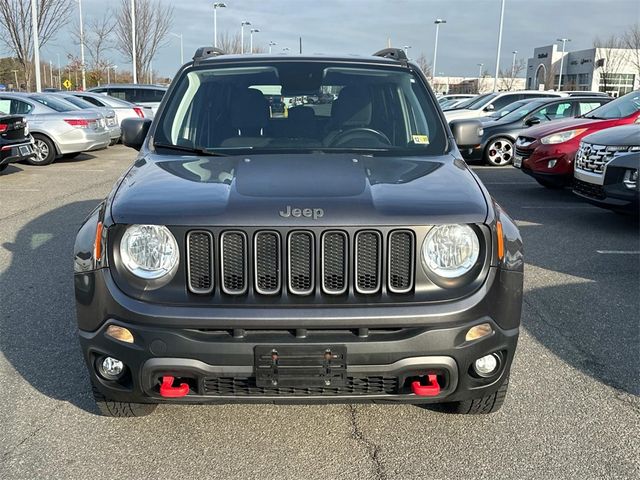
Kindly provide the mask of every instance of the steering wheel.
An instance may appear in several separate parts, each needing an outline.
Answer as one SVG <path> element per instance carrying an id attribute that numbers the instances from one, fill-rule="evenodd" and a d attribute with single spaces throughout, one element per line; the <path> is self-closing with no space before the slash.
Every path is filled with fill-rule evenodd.
<path id="1" fill-rule="evenodd" d="M 332 147 L 336 147 L 355 138 L 362 137 L 363 134 L 371 137 L 375 137 L 376 140 L 381 141 L 387 145 L 391 146 L 392 144 L 388 137 L 382 132 L 371 128 L 357 127 L 340 132 L 330 141 L 329 146 Z"/>

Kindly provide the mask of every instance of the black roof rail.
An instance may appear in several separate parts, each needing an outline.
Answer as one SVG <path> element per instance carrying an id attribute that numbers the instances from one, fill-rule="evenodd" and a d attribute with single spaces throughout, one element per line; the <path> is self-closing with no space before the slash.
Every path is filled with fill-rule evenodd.
<path id="1" fill-rule="evenodd" d="M 396 60 L 406 65 L 408 61 L 408 59 L 404 50 L 399 48 L 385 48 L 374 53 L 373 56 L 376 56 Z"/>
<path id="2" fill-rule="evenodd" d="M 218 48 L 214 47 L 199 47 L 196 51 L 193 57 L 194 63 L 198 63 L 203 60 L 209 58 L 216 57 L 221 55 L 225 55 L 224 51 Z"/>

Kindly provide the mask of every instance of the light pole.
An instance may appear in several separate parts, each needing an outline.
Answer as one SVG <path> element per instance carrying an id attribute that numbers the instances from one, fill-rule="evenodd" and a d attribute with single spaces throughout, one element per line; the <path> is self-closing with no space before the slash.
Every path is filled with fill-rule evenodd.
<path id="1" fill-rule="evenodd" d="M 250 26 L 251 24 L 251 22 L 246 20 L 241 22 L 241 54 L 244 54 L 244 27 L 246 26 Z"/>
<path id="2" fill-rule="evenodd" d="M 563 72 L 563 64 L 565 52 L 565 48 L 566 42 L 568 42 L 572 40 L 568 38 L 559 38 L 556 40 L 562 42 L 562 53 L 560 67 L 559 76 L 558 87 L 558 91 L 562 90 L 561 89 Z"/>
<path id="3" fill-rule="evenodd" d="M 184 63 L 184 58 L 183 39 L 183 34 L 178 34 L 170 32 L 170 35 L 180 39 L 180 64 L 183 65 Z"/>
<path id="4" fill-rule="evenodd" d="M 268 45 L 269 47 L 269 54 L 273 53 L 272 52 L 272 47 L 277 45 L 277 43 L 272 41 L 270 41 Z"/>
<path id="5" fill-rule="evenodd" d="M 50 69 L 50 86 L 53 87 L 53 78 L 52 67 L 53 63 L 50 59 L 49 63 Z"/>
<path id="6" fill-rule="evenodd" d="M 478 92 L 476 93 L 480 93 L 481 87 L 481 82 L 483 77 L 482 72 L 484 64 L 482 63 L 478 63 L 477 66 L 479 67 L 478 82 L 477 81 L 478 86 L 477 88 Z"/>
<path id="7" fill-rule="evenodd" d="M 108 67 L 107 65 L 107 85 L 111 84 L 110 76 L 111 66 L 110 64 Z"/>
<path id="8" fill-rule="evenodd" d="M 519 51 L 515 50 L 511 53 L 513 54 L 512 65 L 511 74 L 512 78 L 515 77 L 515 70 L 516 56 L 518 52 Z"/>
<path id="9" fill-rule="evenodd" d="M 57 63 L 58 83 L 58 88 L 61 89 L 62 89 L 61 78 L 61 68 L 60 55 L 61 54 L 57 53 Z"/>
<path id="10" fill-rule="evenodd" d="M 413 47 L 409 46 L 411 45 L 405 45 L 403 48 L 404 52 L 406 57 L 408 58 L 408 50 Z"/>
<path id="11" fill-rule="evenodd" d="M 223 2 L 216 2 L 213 4 L 214 14 L 214 47 L 218 47 L 217 40 L 217 9 L 220 8 L 225 8 L 227 7 L 225 3 Z"/>
<path id="12" fill-rule="evenodd" d="M 137 84 L 137 64 L 136 39 L 136 35 L 135 4 L 135 0 L 131 0 L 131 27 L 132 49 L 132 80 L 134 84 Z"/>
<path id="13" fill-rule="evenodd" d="M 493 91 L 494 93 L 497 89 L 497 86 L 499 71 L 500 55 L 502 39 L 503 27 L 504 14 L 505 6 L 505 0 L 502 0 L 501 5 L 501 11 L 499 29 L 498 43 L 497 47 L 496 62 L 496 66 L 494 78 Z"/>
<path id="14" fill-rule="evenodd" d="M 82 7 L 82 0 L 78 0 L 79 12 L 79 25 L 81 56 L 81 72 L 82 86 L 82 90 L 86 90 L 86 72 L 85 67 L 84 44 L 83 22 Z"/>
<path id="15" fill-rule="evenodd" d="M 444 20 L 439 18 L 434 21 L 434 23 L 436 26 L 435 41 L 433 61 L 432 72 L 432 81 L 435 77 L 436 68 L 437 62 L 437 54 L 438 44 L 439 30 L 440 24 L 448 23 Z"/>
<path id="16" fill-rule="evenodd" d="M 253 34 L 255 33 L 259 33 L 260 31 L 260 30 L 256 28 L 252 28 L 250 31 L 250 52 L 252 55 L 253 51 Z"/>
<path id="17" fill-rule="evenodd" d="M 113 65 L 112 68 L 113 68 L 114 76 L 114 83 L 117 83 L 117 70 L 118 66 L 117 65 Z"/>
<path id="18" fill-rule="evenodd" d="M 33 35 L 34 53 L 35 74 L 36 84 L 36 91 L 41 93 L 41 83 L 40 60 L 39 49 L 38 26 L 38 21 L 37 0 L 31 0 L 32 28 Z"/>

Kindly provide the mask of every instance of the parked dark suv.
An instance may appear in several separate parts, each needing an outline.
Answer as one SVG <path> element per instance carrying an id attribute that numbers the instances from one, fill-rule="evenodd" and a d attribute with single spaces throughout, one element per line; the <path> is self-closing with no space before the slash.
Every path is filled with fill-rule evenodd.
<path id="1" fill-rule="evenodd" d="M 478 141 L 479 121 L 458 122 L 451 133 L 421 70 L 396 49 L 386 49 L 371 57 L 224 55 L 217 49 L 203 48 L 176 75 L 154 119 L 124 119 L 123 143 L 140 151 L 136 161 L 82 225 L 75 243 L 75 282 L 79 335 L 98 406 L 105 415 L 134 416 L 150 413 L 157 403 L 251 403 L 396 402 L 416 404 L 442 403 L 450 412 L 489 413 L 501 408 L 519 333 L 523 275 L 522 243 L 516 227 L 461 158 L 455 143 Z M 276 86 L 285 98 L 319 95 L 322 91 L 336 92 L 329 104 L 291 106 L 286 117 L 271 114 L 265 93 Z"/>

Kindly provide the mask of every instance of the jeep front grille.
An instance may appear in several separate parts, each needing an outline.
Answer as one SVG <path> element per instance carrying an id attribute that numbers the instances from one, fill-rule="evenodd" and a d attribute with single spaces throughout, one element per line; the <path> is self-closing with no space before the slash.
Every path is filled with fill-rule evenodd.
<path id="1" fill-rule="evenodd" d="M 256 231 L 232 230 L 222 232 L 218 238 L 210 232 L 192 231 L 187 236 L 188 285 L 190 292 L 198 294 L 209 294 L 215 289 L 213 280 L 219 273 L 221 293 L 228 295 L 244 295 L 252 292 L 260 296 L 289 295 L 297 296 L 326 295 L 337 296 L 350 294 L 365 295 L 379 295 L 385 287 L 390 294 L 401 294 L 410 292 L 414 289 L 416 248 L 415 236 L 412 230 L 403 229 L 393 230 L 384 236 L 379 230 L 367 229 L 349 234 L 342 230 L 311 231 L 294 229 L 289 231 L 261 230 Z M 214 271 L 213 241 L 219 242 L 219 269 Z"/>

